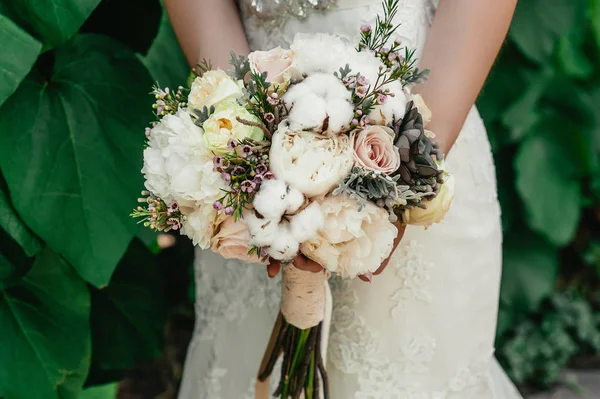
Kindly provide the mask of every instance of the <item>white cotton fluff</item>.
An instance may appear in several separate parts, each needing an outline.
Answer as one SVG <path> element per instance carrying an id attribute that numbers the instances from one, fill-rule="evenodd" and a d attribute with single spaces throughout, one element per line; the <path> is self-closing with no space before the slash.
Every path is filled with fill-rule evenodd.
<path id="1" fill-rule="evenodd" d="M 266 247 L 271 245 L 277 236 L 279 231 L 279 220 L 259 218 L 252 212 L 249 212 L 243 217 L 248 229 L 250 236 L 250 245 L 261 247 Z"/>
<path id="2" fill-rule="evenodd" d="M 288 185 L 282 180 L 275 180 L 267 180 L 261 183 L 260 188 L 254 198 L 253 205 L 255 210 L 267 219 L 279 220 L 283 215 L 285 213 L 288 206 Z"/>
<path id="3" fill-rule="evenodd" d="M 285 223 L 280 223 L 277 234 L 267 252 L 269 256 L 275 259 L 283 261 L 291 261 L 299 253 L 299 242 L 292 234 L 289 224 Z"/>
<path id="4" fill-rule="evenodd" d="M 350 123 L 354 115 L 354 110 L 351 101 L 351 94 L 339 79 L 331 74 L 321 73 L 315 73 L 293 87 L 284 95 L 283 100 L 292 108 L 288 117 L 289 129 L 294 131 L 311 130 L 325 134 L 337 134 L 349 130 Z"/>
<path id="5" fill-rule="evenodd" d="M 313 202 L 307 207 L 292 218 L 290 225 L 292 234 L 297 241 L 301 243 L 315 238 L 318 232 L 324 225 L 324 216 L 317 202 Z"/>
<path id="6" fill-rule="evenodd" d="M 298 190 L 294 188 L 290 188 L 288 192 L 287 199 L 287 204 L 286 213 L 291 214 L 295 212 L 304 204 L 305 198 L 303 194 Z"/>
<path id="7" fill-rule="evenodd" d="M 368 116 L 371 121 L 372 122 L 379 125 L 388 125 L 403 118 L 405 113 L 407 103 L 408 103 L 407 95 L 403 90 L 401 83 L 397 81 L 395 81 L 383 87 L 389 89 L 396 95 L 393 97 L 389 96 L 386 103 L 382 105 L 376 105 Z"/>

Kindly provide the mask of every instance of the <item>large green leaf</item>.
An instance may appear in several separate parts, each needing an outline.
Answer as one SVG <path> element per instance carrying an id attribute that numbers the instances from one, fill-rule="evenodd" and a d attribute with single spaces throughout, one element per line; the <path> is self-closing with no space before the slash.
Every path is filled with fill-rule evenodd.
<path id="1" fill-rule="evenodd" d="M 558 270 L 557 252 L 555 248 L 540 237 L 528 231 L 518 232 L 514 231 L 505 238 L 504 245 L 504 256 L 501 295 L 501 316 L 498 324 L 503 330 L 507 329 L 514 319 L 524 315 L 536 309 L 541 301 L 554 291 Z"/>
<path id="2" fill-rule="evenodd" d="M 12 399 L 28 399 L 77 398 L 90 364 L 90 336 L 89 323 L 90 301 L 89 293 L 83 280 L 56 254 L 46 248 L 38 256 L 33 268 L 17 285 L 0 292 L 0 324 L 3 328 L 0 337 L 0 396 Z"/>
<path id="3" fill-rule="evenodd" d="M 155 81 L 162 87 L 169 87 L 174 88 L 180 86 L 186 86 L 186 81 L 190 73 L 190 69 L 174 33 L 167 14 L 165 10 L 163 12 L 160 27 L 157 35 L 146 55 L 142 58 L 145 65 L 146 65 Z"/>
<path id="4" fill-rule="evenodd" d="M 20 218 L 16 213 L 8 197 L 7 192 L 6 184 L 1 175 L 0 178 L 0 227 L 6 231 L 23 249 L 28 256 L 33 256 L 37 254 L 41 248 L 41 244 L 39 240 L 24 224 Z"/>
<path id="5" fill-rule="evenodd" d="M 581 213 L 581 193 L 580 178 L 586 169 L 585 160 L 582 160 L 581 149 L 586 146 L 582 142 L 582 136 L 575 126 L 561 119 L 551 118 L 535 128 L 536 132 L 522 143 L 515 158 L 516 187 L 524 203 L 527 224 L 536 231 L 545 236 L 554 244 L 560 246 L 567 244 L 572 240 L 578 225 Z"/>
<path id="6" fill-rule="evenodd" d="M 161 351 L 161 341 L 165 318 L 163 275 L 160 270 L 155 258 L 146 246 L 138 240 L 134 240 L 115 272 L 108 287 L 101 289 L 92 289 L 92 318 L 91 316 L 94 367 L 107 370 L 126 370 L 141 361 L 157 357 Z"/>
<path id="7" fill-rule="evenodd" d="M 530 59 L 539 63 L 546 62 L 553 51 L 556 41 L 573 23 L 579 8 L 585 6 L 584 0 L 553 0 L 551 4 L 546 0 L 526 0 L 518 2 L 515 14 L 509 34 L 522 52 Z"/>
<path id="8" fill-rule="evenodd" d="M 27 26 L 44 44 L 46 48 L 50 48 L 65 42 L 77 33 L 81 26 L 101 0 L 10 0 L 7 5 L 10 10 L 14 12 L 23 20 Z"/>
<path id="9" fill-rule="evenodd" d="M 24 31 L 13 22 L 5 16 L 0 14 L 0 41 L 2 48 L 0 52 L 0 106 L 15 91 L 20 83 L 29 72 L 36 59 L 43 45 Z"/>
<path id="10" fill-rule="evenodd" d="M 57 50 L 52 76 L 48 82 L 35 76 L 40 71 L 47 73 L 47 64 L 42 63 L 0 110 L 0 166 L 8 184 L 13 204 L 28 226 L 54 250 L 64 256 L 86 280 L 97 286 L 105 285 L 138 228 L 128 215 L 142 185 L 140 172 L 143 143 L 143 129 L 150 115 L 148 93 L 151 81 L 147 71 L 132 52 L 116 42 L 102 36 L 86 35 L 77 37 L 67 45 Z"/>

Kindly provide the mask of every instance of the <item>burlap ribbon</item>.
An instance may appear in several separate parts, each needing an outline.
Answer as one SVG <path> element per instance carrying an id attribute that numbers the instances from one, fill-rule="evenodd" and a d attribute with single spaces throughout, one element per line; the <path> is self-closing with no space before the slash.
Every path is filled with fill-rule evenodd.
<path id="1" fill-rule="evenodd" d="M 268 361 L 269 354 L 273 349 L 279 330 L 282 325 L 283 317 L 290 324 L 301 329 L 305 329 L 317 326 L 323 320 L 323 329 L 321 345 L 324 363 L 326 363 L 327 346 L 331 320 L 332 304 L 331 293 L 328 282 L 330 273 L 326 271 L 315 273 L 301 270 L 289 264 L 283 268 L 281 313 L 278 318 L 273 329 L 260 369 L 263 369 Z M 263 382 L 256 380 L 255 399 L 269 399 L 270 395 L 269 377 Z"/>

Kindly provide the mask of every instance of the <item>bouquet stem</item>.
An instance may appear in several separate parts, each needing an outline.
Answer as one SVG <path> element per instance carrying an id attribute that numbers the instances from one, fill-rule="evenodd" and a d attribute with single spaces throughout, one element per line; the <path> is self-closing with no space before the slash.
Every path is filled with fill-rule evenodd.
<path id="1" fill-rule="evenodd" d="M 282 399 L 297 398 L 304 392 L 305 399 L 318 399 L 320 395 L 319 389 L 323 388 L 323 399 L 328 399 L 329 395 L 327 387 L 328 378 L 325 369 L 321 351 L 321 346 L 323 322 L 320 322 L 317 326 L 306 329 L 300 329 L 286 322 L 280 313 L 281 322 L 276 335 L 275 344 L 268 354 L 266 365 L 260 371 L 258 379 L 263 383 L 271 374 L 278 358 L 283 355 L 281 378 L 278 387 L 274 394 Z"/>
<path id="2" fill-rule="evenodd" d="M 316 273 L 302 271 L 290 265 L 284 267 L 282 287 L 282 309 L 273 330 L 269 344 L 259 371 L 258 380 L 263 383 L 267 382 L 279 358 L 283 357 L 281 368 L 281 378 L 274 395 L 283 399 L 299 399 L 303 393 L 305 399 L 329 399 L 328 384 L 328 378 L 323 359 L 323 342 L 328 330 L 324 327 L 327 323 L 326 314 L 328 293 L 327 280 L 329 276 L 328 272 Z"/>

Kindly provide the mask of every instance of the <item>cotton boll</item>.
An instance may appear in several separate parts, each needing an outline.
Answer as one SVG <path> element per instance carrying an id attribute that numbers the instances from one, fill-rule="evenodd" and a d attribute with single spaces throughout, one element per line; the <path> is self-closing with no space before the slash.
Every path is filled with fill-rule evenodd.
<path id="1" fill-rule="evenodd" d="M 250 235 L 250 244 L 254 246 L 263 247 L 270 246 L 276 238 L 280 228 L 278 226 L 279 220 L 259 218 L 253 213 L 249 212 L 244 216 L 244 220 L 248 228 Z"/>
<path id="2" fill-rule="evenodd" d="M 303 194 L 298 190 L 294 188 L 290 188 L 287 197 L 287 202 L 286 213 L 290 214 L 295 212 L 304 204 L 305 198 Z"/>
<path id="3" fill-rule="evenodd" d="M 283 261 L 291 261 L 298 254 L 299 248 L 299 243 L 292 234 L 289 224 L 283 223 L 279 225 L 279 228 L 277 234 L 271 245 L 268 249 L 267 252 L 269 256 L 275 259 Z"/>
<path id="4" fill-rule="evenodd" d="M 291 108 L 288 120 L 290 130 L 312 130 L 316 132 L 327 134 L 337 134 L 348 130 L 351 121 L 354 115 L 354 110 L 351 101 L 351 94 L 339 79 L 331 74 L 317 73 L 309 76 L 302 82 L 292 87 L 285 95 L 283 99 Z"/>
<path id="5" fill-rule="evenodd" d="M 287 185 L 284 181 L 275 179 L 263 181 L 258 192 L 253 201 L 253 205 L 255 210 L 267 219 L 279 220 L 285 212 L 288 205 L 287 194 L 288 196 L 288 189 Z"/>
<path id="6" fill-rule="evenodd" d="M 383 87 L 388 88 L 396 95 L 394 97 L 388 96 L 386 103 L 382 105 L 376 105 L 368 116 L 373 123 L 380 125 L 388 125 L 404 117 L 405 112 L 408 101 L 406 93 L 403 90 L 400 82 L 393 82 L 390 84 Z"/>
<path id="7" fill-rule="evenodd" d="M 302 211 L 293 217 L 290 224 L 292 234 L 297 241 L 301 243 L 314 239 L 316 237 L 317 233 L 324 225 L 324 216 L 318 203 L 313 202 Z"/>

